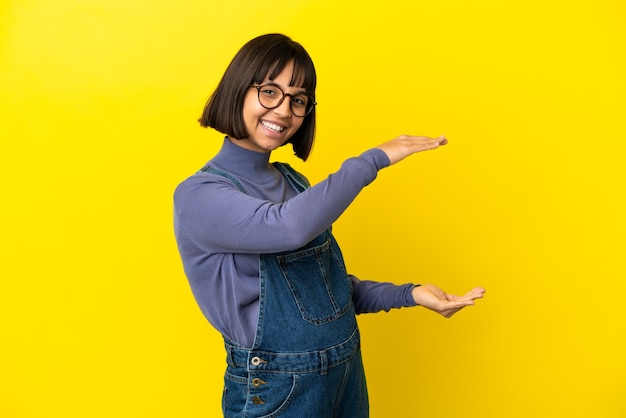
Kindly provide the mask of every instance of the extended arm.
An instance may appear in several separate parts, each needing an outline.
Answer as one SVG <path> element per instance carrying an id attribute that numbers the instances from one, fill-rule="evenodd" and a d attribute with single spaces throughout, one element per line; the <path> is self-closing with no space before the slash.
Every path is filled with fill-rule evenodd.
<path id="1" fill-rule="evenodd" d="M 372 149 L 357 158 L 346 159 L 340 170 L 318 184 L 283 202 L 274 202 L 244 193 L 224 177 L 214 174 L 192 176 L 180 185 L 175 194 L 175 207 L 177 227 L 203 251 L 227 253 L 270 253 L 296 249 L 306 244 L 329 227 L 349 205 L 363 188 L 376 178 L 378 170 L 390 164 L 387 156 L 378 149 Z"/>
<path id="2" fill-rule="evenodd" d="M 428 284 L 416 286 L 412 284 L 397 285 L 393 283 L 360 280 L 354 276 L 350 276 L 353 287 L 353 300 L 357 314 L 372 313 L 399 308 L 419 305 L 449 318 L 464 307 L 474 305 L 475 300 L 483 297 L 485 290 L 479 286 L 462 296 L 457 296 L 445 292 L 433 284 Z"/>
<path id="3" fill-rule="evenodd" d="M 293 198 L 281 203 L 276 203 L 253 197 L 241 192 L 226 180 L 208 176 L 194 176 L 180 186 L 175 193 L 175 205 L 177 228 L 202 251 L 229 253 L 269 253 L 295 249 L 307 243 L 331 225 L 345 210 L 363 188 L 375 179 L 378 171 L 390 164 L 394 164 L 414 153 L 436 148 L 446 143 L 445 138 L 416 137 L 403 135 L 357 157 L 346 160 L 339 171 L 331 175 L 325 180 Z"/>

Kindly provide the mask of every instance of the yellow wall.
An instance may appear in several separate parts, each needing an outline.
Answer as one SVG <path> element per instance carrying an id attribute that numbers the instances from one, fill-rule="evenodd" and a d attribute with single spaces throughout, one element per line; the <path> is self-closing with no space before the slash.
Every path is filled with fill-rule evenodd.
<path id="1" fill-rule="evenodd" d="M 224 358 L 219 337 L 198 312 L 184 277 L 173 239 L 171 194 L 175 186 L 218 150 L 221 135 L 199 128 L 195 119 L 235 51 L 247 40 L 264 32 L 285 32 L 306 46 L 318 66 L 319 131 L 311 161 L 303 165 L 282 149 L 276 158 L 288 160 L 316 182 L 338 167 L 342 160 L 403 133 L 449 136 L 450 145 L 383 171 L 334 227 L 353 273 L 363 278 L 437 283 L 455 293 L 480 284 L 488 289 L 487 299 L 449 321 L 419 308 L 361 317 L 373 417 L 624 417 L 626 380 L 624 233 L 626 46 L 625 3 L 616 0 L 544 1 L 463 0 L 359 2 L 323 1 L 247 1 L 4 0 L 0 5 L 0 159 L 2 238 L 0 265 L 0 417 L 202 417 L 219 415 Z"/>

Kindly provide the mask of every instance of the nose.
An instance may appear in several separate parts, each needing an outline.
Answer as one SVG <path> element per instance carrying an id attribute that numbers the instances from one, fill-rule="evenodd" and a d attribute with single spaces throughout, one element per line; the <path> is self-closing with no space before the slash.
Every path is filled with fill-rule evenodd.
<path id="1" fill-rule="evenodd" d="M 291 101 L 290 96 L 285 95 L 283 101 L 278 107 L 274 108 L 274 112 L 282 117 L 290 117 L 292 116 L 291 105 Z"/>

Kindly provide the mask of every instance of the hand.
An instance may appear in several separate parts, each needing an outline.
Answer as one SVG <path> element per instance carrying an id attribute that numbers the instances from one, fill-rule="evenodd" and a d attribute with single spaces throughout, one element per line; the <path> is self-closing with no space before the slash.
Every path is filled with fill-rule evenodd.
<path id="1" fill-rule="evenodd" d="M 421 136 L 415 136 L 402 135 L 377 147 L 384 151 L 387 155 L 390 161 L 390 166 L 413 154 L 419 152 L 434 149 L 446 144 L 448 142 L 445 136 L 440 136 L 436 138 L 432 138 Z"/>
<path id="2" fill-rule="evenodd" d="M 463 296 L 458 296 L 446 293 L 441 289 L 434 285 L 430 284 L 418 286 L 413 289 L 412 294 L 415 301 L 418 305 L 425 307 L 447 318 L 449 318 L 464 307 L 474 305 L 474 300 L 484 297 L 485 289 L 478 287 L 471 290 Z"/>

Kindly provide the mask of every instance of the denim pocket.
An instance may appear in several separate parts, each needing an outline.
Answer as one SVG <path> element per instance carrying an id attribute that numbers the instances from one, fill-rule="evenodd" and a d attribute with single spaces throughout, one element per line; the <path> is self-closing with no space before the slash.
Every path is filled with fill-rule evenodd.
<path id="1" fill-rule="evenodd" d="M 282 256 L 276 256 L 279 266 L 303 319 L 314 325 L 326 324 L 340 317 L 350 309 L 352 289 L 350 281 L 344 267 L 343 260 L 338 248 L 331 244 L 331 240 L 327 239 L 322 245 L 309 248 Z"/>
<path id="2" fill-rule="evenodd" d="M 222 410 L 225 418 L 230 418 L 246 416 L 262 418 L 273 417 L 284 412 L 296 396 L 300 376 L 296 374 L 265 372 L 255 372 L 249 373 L 245 367 L 235 367 L 229 366 L 226 371 L 224 379 L 224 390 L 222 400 Z"/>
<path id="3" fill-rule="evenodd" d="M 297 393 L 300 376 L 296 374 L 284 373 L 252 373 L 248 387 L 248 404 L 245 411 L 252 417 L 266 418 L 275 417 L 284 412 L 290 405 Z"/>

